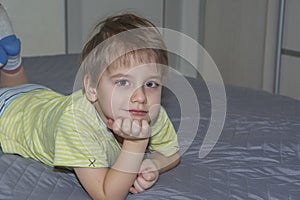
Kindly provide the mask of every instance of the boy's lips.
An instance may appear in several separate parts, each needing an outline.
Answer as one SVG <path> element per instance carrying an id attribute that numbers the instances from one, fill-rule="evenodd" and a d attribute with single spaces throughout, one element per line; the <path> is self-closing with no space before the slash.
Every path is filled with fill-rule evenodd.
<path id="1" fill-rule="evenodd" d="M 127 111 L 132 115 L 139 116 L 144 116 L 148 114 L 148 111 L 142 110 L 131 109 Z"/>

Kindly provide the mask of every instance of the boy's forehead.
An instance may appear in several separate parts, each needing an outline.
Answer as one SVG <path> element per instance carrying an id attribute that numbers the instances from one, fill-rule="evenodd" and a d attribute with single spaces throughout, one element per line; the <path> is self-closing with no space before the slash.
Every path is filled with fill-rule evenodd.
<path id="1" fill-rule="evenodd" d="M 113 74 L 122 72 L 125 73 L 134 72 L 142 73 L 146 71 L 149 73 L 149 72 L 161 75 L 161 71 L 162 72 L 160 64 L 154 63 L 147 63 L 139 62 L 135 61 L 137 62 L 125 63 L 123 65 L 119 63 L 118 65 L 114 64 L 109 66 L 105 71 L 109 73 L 109 74 Z"/>
<path id="2" fill-rule="evenodd" d="M 152 70 L 160 73 L 162 68 L 161 64 L 156 63 L 156 62 L 155 58 L 151 57 L 150 56 L 146 59 L 142 57 L 132 56 L 134 55 L 130 55 L 128 56 L 123 56 L 118 59 L 109 65 L 105 71 L 106 71 L 109 73 L 113 73 L 125 70 L 131 70 L 134 68 L 140 68 L 140 69 L 145 67 L 150 68 L 147 70 Z"/>

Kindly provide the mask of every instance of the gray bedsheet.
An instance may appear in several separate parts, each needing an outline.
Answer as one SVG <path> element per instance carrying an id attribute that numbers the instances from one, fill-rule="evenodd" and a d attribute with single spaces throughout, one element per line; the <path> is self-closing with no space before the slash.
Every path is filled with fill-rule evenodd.
<path id="1" fill-rule="evenodd" d="M 199 159 L 199 150 L 208 127 L 210 116 L 210 99 L 205 84 L 200 80 L 188 78 L 195 91 L 199 100 L 201 113 L 200 124 L 196 137 L 189 149 L 182 155 L 182 161 L 178 167 L 160 176 L 158 183 L 152 188 L 141 194 L 128 196 L 128 199 L 176 199 L 180 200 L 189 199 L 223 200 L 228 199 L 290 199 L 300 199 L 300 102 L 287 97 L 275 95 L 265 92 L 230 86 L 226 86 L 227 100 L 227 111 L 225 124 L 221 135 L 216 145 L 210 153 L 203 159 Z M 33 160 L 22 158 L 16 155 L 3 154 L 0 149 L 0 199 L 53 199 L 57 200 L 62 199 L 79 200 L 90 199 L 81 187 L 73 173 L 67 170 L 51 168 Z M 35 83 L 42 83 L 60 92 L 67 94 L 71 93 L 73 88 L 73 81 L 78 67 L 79 59 L 77 54 L 67 56 L 49 56 L 24 59 L 25 68 L 31 81 Z M 177 100 L 171 92 L 166 90 L 163 97 L 163 103 L 177 129 L 180 122 L 180 110 Z"/>

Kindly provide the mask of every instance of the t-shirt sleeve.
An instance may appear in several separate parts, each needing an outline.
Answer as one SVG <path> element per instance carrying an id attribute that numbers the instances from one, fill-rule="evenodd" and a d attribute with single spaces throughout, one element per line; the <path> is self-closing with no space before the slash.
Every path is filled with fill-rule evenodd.
<path id="1" fill-rule="evenodd" d="M 53 166 L 79 167 L 87 167 L 91 168 L 100 167 L 109 167 L 109 163 L 107 158 L 107 154 L 104 147 L 101 143 L 106 141 L 102 141 L 97 138 L 97 131 L 100 131 L 95 129 L 95 127 L 100 127 L 93 123 L 94 120 L 89 118 L 89 116 L 84 115 L 77 111 L 76 113 L 68 112 L 64 113 L 60 120 L 59 120 L 56 132 L 55 145 L 54 161 Z"/>
<path id="2" fill-rule="evenodd" d="M 177 135 L 174 128 L 172 123 L 169 118 L 165 110 L 161 107 L 159 114 L 159 115 L 156 121 L 151 127 L 151 131 L 152 131 L 150 140 L 148 148 L 148 150 L 152 151 L 156 151 L 168 157 L 178 152 L 180 148 L 178 142 Z"/>

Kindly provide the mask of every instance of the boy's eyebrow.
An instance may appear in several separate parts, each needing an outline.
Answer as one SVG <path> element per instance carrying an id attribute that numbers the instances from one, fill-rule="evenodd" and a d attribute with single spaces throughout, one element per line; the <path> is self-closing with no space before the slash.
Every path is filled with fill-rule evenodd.
<path id="1" fill-rule="evenodd" d="M 161 79 L 163 77 L 158 75 L 152 75 L 154 76 L 150 76 L 147 78 L 152 79 Z"/>
<path id="2" fill-rule="evenodd" d="M 129 74 L 118 73 L 116 74 L 115 74 L 109 77 L 113 78 L 126 77 L 132 78 L 130 77 L 133 77 Z M 148 77 L 150 79 L 160 79 L 163 77 L 160 75 L 153 75 Z"/>
<path id="3" fill-rule="evenodd" d="M 118 73 L 110 76 L 111 78 L 124 77 L 130 77 L 130 75 L 128 74 Z"/>

